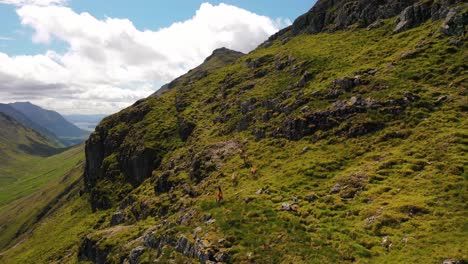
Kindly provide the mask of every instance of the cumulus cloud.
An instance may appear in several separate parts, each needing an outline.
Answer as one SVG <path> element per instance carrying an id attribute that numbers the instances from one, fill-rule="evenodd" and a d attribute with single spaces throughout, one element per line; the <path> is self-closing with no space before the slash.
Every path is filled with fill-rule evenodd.
<path id="1" fill-rule="evenodd" d="M 244 52 L 249 52 L 282 27 L 286 26 L 290 21 L 274 20 L 231 5 L 224 4 L 214 5 L 207 3 L 202 4 L 191 19 L 173 24 L 168 27 L 156 30 L 138 30 L 129 19 L 108 18 L 100 20 L 87 13 L 77 13 L 68 7 L 56 5 L 64 2 L 60 0 L 25 1 L 0 0 L 0 2 L 36 2 L 18 7 L 17 12 L 22 24 L 34 30 L 33 42 L 46 44 L 56 39 L 68 44 L 68 50 L 62 54 L 52 51 L 33 56 L 16 56 L 12 57 L 0 52 L 0 91 L 0 100 L 17 100 L 22 95 L 26 96 L 21 100 L 27 100 L 29 92 L 33 102 L 66 113 L 74 112 L 91 113 L 101 112 L 109 113 L 131 104 L 136 100 L 149 95 L 165 83 L 175 78 L 200 64 L 216 48 L 225 47 Z M 54 5 L 43 6 L 38 2 Z"/>
<path id="2" fill-rule="evenodd" d="M 44 6 L 57 5 L 63 5 L 67 3 L 67 0 L 0 0 L 0 4 L 6 4 L 19 6 L 30 5 Z"/>

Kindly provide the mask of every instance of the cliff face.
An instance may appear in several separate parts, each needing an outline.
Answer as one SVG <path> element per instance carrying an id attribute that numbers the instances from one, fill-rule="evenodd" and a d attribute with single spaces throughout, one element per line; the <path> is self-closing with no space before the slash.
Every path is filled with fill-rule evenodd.
<path id="1" fill-rule="evenodd" d="M 205 60 L 205 62 L 185 75 L 173 81 L 154 94 L 148 99 L 139 101 L 132 106 L 106 119 L 99 125 L 86 143 L 86 164 L 84 176 L 86 190 L 91 193 L 91 201 L 93 209 L 108 209 L 117 201 L 123 199 L 130 189 L 121 188 L 113 189 L 111 185 L 124 185 L 128 183 L 134 188 L 151 176 L 152 171 L 160 165 L 162 157 L 169 151 L 182 144 L 190 135 L 195 127 L 194 123 L 179 113 L 185 107 L 183 93 L 178 96 L 159 100 L 160 96 L 169 90 L 174 88 L 190 90 L 191 83 L 204 78 L 212 71 L 231 63 L 244 54 L 223 48 L 214 51 L 212 55 Z M 159 111 L 165 112 L 168 116 L 160 115 Z M 146 116 L 159 115 L 157 118 Z M 154 105 L 159 104 L 159 108 Z"/>

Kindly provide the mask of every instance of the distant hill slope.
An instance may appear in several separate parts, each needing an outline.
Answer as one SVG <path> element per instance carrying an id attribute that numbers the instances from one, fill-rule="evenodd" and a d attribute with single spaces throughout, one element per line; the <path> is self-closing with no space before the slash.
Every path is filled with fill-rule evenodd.
<path id="1" fill-rule="evenodd" d="M 58 113 L 54 111 L 44 109 L 36 105 L 32 104 L 28 102 L 18 102 L 10 104 L 13 108 L 22 113 L 34 122 L 46 128 L 53 133 L 59 138 L 64 141 L 69 145 L 78 143 L 84 139 L 89 135 L 89 131 L 84 131 L 68 121 Z"/>
<path id="2" fill-rule="evenodd" d="M 5 114 L 13 118 L 24 126 L 32 129 L 38 132 L 45 137 L 51 142 L 55 144 L 58 147 L 62 147 L 63 143 L 58 139 L 56 135 L 44 127 L 34 122 L 21 112 L 12 107 L 11 105 L 7 104 L 0 104 L 0 112 Z"/>
<path id="3" fill-rule="evenodd" d="M 0 161 L 17 158 L 17 156 L 26 155 L 48 156 L 57 152 L 57 148 L 46 138 L 33 129 L 24 126 L 13 118 L 3 113 L 0 113 Z"/>

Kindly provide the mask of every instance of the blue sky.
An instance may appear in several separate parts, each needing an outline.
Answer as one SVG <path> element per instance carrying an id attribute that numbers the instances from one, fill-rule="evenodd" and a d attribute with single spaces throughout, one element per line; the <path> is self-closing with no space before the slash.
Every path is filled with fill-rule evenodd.
<path id="1" fill-rule="evenodd" d="M 298 16 L 304 13 L 311 8 L 315 1 L 297 0 L 232 0 L 218 1 L 196 0 L 173 0 L 167 1 L 155 0 L 136 0 L 132 1 L 124 0 L 114 0 L 110 1 L 98 0 L 72 0 L 68 2 L 68 6 L 78 13 L 87 12 L 96 17 L 102 19 L 107 17 L 120 18 L 126 18 L 132 21 L 135 26 L 141 30 L 149 29 L 153 30 L 168 26 L 175 22 L 185 20 L 191 18 L 202 3 L 207 2 L 214 4 L 224 3 L 234 5 L 253 12 L 260 15 L 264 15 L 274 19 L 279 18 L 287 18 L 292 21 Z M 56 40 L 46 44 L 42 44 L 32 43 L 31 36 L 34 31 L 30 28 L 22 26 L 18 17 L 15 5 L 0 4 L 0 15 L 2 23 L 0 25 L 0 51 L 10 55 L 20 55 L 24 54 L 31 55 L 44 52 L 48 49 L 52 49 L 58 51 L 62 51 L 66 49 L 66 44 Z"/>
<path id="2" fill-rule="evenodd" d="M 108 114 L 116 112 L 153 93 L 163 85 L 197 66 L 217 48 L 225 47 L 246 53 L 251 51 L 277 31 L 289 25 L 298 16 L 308 11 L 316 1 L 294 0 L 283 1 L 261 0 L 235 0 L 215 1 L 183 0 L 160 1 L 126 0 L 99 1 L 93 0 L 0 0 L 0 103 L 20 101 L 29 101 L 43 107 L 67 114 Z"/>

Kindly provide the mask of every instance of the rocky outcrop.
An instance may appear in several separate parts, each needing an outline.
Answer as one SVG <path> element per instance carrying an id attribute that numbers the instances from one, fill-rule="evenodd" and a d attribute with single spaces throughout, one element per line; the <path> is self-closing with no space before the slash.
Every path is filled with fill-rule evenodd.
<path id="1" fill-rule="evenodd" d="M 451 8 L 448 11 L 444 22 L 441 28 L 442 32 L 449 36 L 466 36 L 466 28 L 468 24 L 468 13 L 467 9 L 468 7 L 468 3 L 463 5 Z"/>
<path id="2" fill-rule="evenodd" d="M 296 19 L 292 26 L 285 30 L 279 32 L 271 37 L 270 40 L 273 40 L 282 36 L 289 32 L 295 35 L 303 33 L 313 34 L 325 31 L 333 31 L 346 29 L 353 24 L 357 24 L 361 27 L 365 27 L 380 19 L 384 19 L 396 16 L 407 7 L 419 1 L 417 0 L 404 0 L 400 1 L 386 0 L 339 0 L 335 1 L 325 0 L 319 0 L 316 4 L 310 11 Z"/>
<path id="3" fill-rule="evenodd" d="M 81 261 L 89 261 L 96 264 L 103 264 L 107 263 L 107 256 L 109 253 L 109 249 L 102 249 L 97 245 L 97 241 L 95 241 L 88 236 L 81 242 L 78 255 L 78 260 Z"/>
<path id="4" fill-rule="evenodd" d="M 145 247 L 141 246 L 139 246 L 131 250 L 129 254 L 128 259 L 129 264 L 138 264 L 139 262 L 139 258 L 145 251 Z"/>
<path id="5" fill-rule="evenodd" d="M 199 182 L 210 175 L 210 174 L 218 169 L 223 161 L 230 156 L 236 153 L 240 149 L 240 145 L 236 142 L 231 140 L 229 141 L 221 142 L 214 144 L 208 148 L 198 153 L 193 157 L 189 174 L 191 178 L 197 182 Z"/>
<path id="6" fill-rule="evenodd" d="M 358 96 L 354 96 L 347 101 L 337 101 L 333 103 L 330 110 L 325 110 L 309 113 L 303 113 L 300 117 L 290 116 L 283 121 L 281 128 L 274 131 L 273 134 L 274 137 L 284 137 L 291 140 L 299 140 L 306 136 L 314 134 L 317 130 L 326 131 L 336 127 L 350 119 L 357 114 L 362 114 L 366 113 L 370 110 L 376 110 L 380 112 L 394 116 L 398 116 L 412 101 L 407 98 L 392 100 L 381 102 L 370 98 L 364 99 Z M 369 122 L 355 122 L 349 123 L 336 133 L 348 138 L 357 137 L 382 129 L 384 124 L 377 122 L 367 121 Z"/>
<path id="7" fill-rule="evenodd" d="M 280 31 L 271 37 L 266 43 L 270 43 L 277 39 L 288 39 L 290 35 L 296 35 L 304 33 L 310 34 L 314 34 L 322 32 L 332 32 L 338 30 L 345 30 L 349 28 L 353 25 L 360 27 L 369 27 L 368 29 L 380 27 L 379 21 L 397 16 L 399 16 L 394 32 L 399 33 L 419 25 L 432 18 L 433 20 L 444 19 L 455 4 L 462 3 L 462 0 L 441 0 L 437 1 L 433 0 L 426 1 L 414 0 L 402 0 L 398 1 L 390 0 L 319 0 L 312 9 L 305 14 L 297 18 L 291 26 Z M 458 18 L 456 24 L 462 25 L 464 20 L 464 14 Z M 461 27 L 456 26 L 456 28 L 461 31 Z"/>
<path id="8" fill-rule="evenodd" d="M 404 9 L 402 13 L 398 16 L 396 28 L 394 29 L 394 33 L 399 33 L 415 27 L 428 20 L 431 16 L 431 2 L 424 2 L 419 4 L 410 6 Z"/>
<path id="9" fill-rule="evenodd" d="M 176 183 L 172 182 L 170 178 L 172 174 L 170 171 L 167 171 L 163 173 L 156 178 L 155 187 L 155 193 L 159 194 L 162 193 L 168 192 L 175 184 Z"/>
<path id="10" fill-rule="evenodd" d="M 179 117 L 178 120 L 178 127 L 179 135 L 182 140 L 183 141 L 187 141 L 187 140 L 192 133 L 196 125 L 194 122 L 191 122 L 183 118 Z"/>
<path id="11" fill-rule="evenodd" d="M 214 257 L 213 252 L 208 251 L 205 247 L 205 246 L 200 239 L 196 239 L 193 243 L 189 241 L 187 237 L 186 237 L 182 235 L 178 238 L 175 248 L 177 251 L 188 257 L 197 259 L 203 264 L 207 263 L 207 261 L 214 260 Z"/>
<path id="12" fill-rule="evenodd" d="M 99 125 L 87 141 L 85 146 L 86 162 L 84 176 L 85 188 L 90 194 L 91 203 L 93 210 L 110 208 L 113 204 L 113 200 L 122 199 L 124 194 L 122 188 L 109 192 L 108 188 L 100 189 L 97 187 L 99 180 L 108 179 L 114 181 L 118 178 L 134 186 L 138 186 L 146 179 L 151 176 L 152 171 L 160 164 L 161 157 L 165 150 L 161 148 L 157 150 L 144 146 L 144 141 L 139 139 L 143 134 L 136 135 L 135 131 L 138 130 L 133 125 L 144 119 L 147 114 L 151 111 L 151 106 L 145 101 L 139 101 L 129 108 L 117 114 L 107 118 Z M 113 197 L 120 194 L 120 197 Z M 122 171 L 124 177 L 121 177 Z"/>

